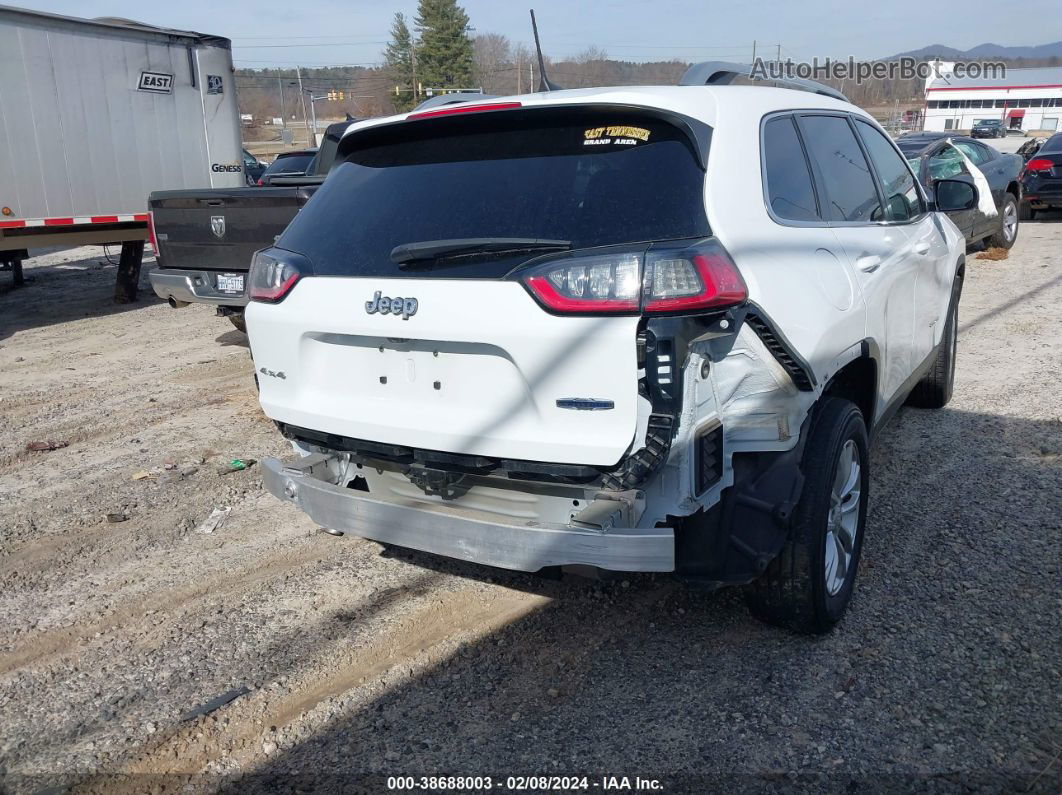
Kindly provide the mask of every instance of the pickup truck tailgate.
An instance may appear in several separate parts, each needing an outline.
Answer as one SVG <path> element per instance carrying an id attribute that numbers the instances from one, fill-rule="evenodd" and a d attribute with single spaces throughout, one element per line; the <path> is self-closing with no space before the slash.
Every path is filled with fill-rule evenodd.
<path id="1" fill-rule="evenodd" d="M 149 200 L 158 246 L 159 267 L 191 270 L 248 271 L 254 251 L 271 245 L 317 189 L 318 185 L 162 191 L 152 193 Z"/>

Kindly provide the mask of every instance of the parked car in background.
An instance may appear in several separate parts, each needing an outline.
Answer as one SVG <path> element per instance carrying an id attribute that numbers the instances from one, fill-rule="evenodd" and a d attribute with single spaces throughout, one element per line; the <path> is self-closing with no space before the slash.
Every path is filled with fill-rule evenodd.
<path id="1" fill-rule="evenodd" d="M 939 179 L 954 179 L 975 182 L 969 164 L 981 172 L 990 187 L 996 214 L 987 214 L 978 206 L 948 213 L 970 244 L 984 240 L 989 246 L 1010 248 L 1018 236 L 1019 209 L 1022 193 L 1020 178 L 1023 162 L 1019 155 L 1002 153 L 990 146 L 970 138 L 939 133 L 923 133 L 900 137 L 896 142 L 918 175 L 921 183 L 930 191 Z"/>
<path id="2" fill-rule="evenodd" d="M 744 583 L 756 617 L 804 632 L 826 632 L 840 619 L 852 594 L 867 513 L 869 438 L 905 400 L 926 408 L 942 407 L 951 396 L 965 244 L 955 225 L 938 211 L 976 205 L 978 191 L 966 181 L 940 180 L 929 202 L 901 154 L 875 121 L 833 89 L 802 81 L 806 94 L 782 88 L 717 84 L 721 77 L 747 77 L 747 66 L 692 66 L 679 85 L 586 89 L 463 102 L 365 122 L 347 131 L 330 177 L 272 247 L 256 253 L 249 277 L 248 329 L 263 410 L 295 445 L 298 458 L 263 462 L 265 488 L 325 526 L 387 543 L 515 570 L 564 567 L 676 573 L 712 586 Z"/>
<path id="3" fill-rule="evenodd" d="M 306 149 L 280 153 L 271 164 L 267 166 L 257 182 L 258 186 L 268 186 L 277 177 L 303 176 L 307 174 L 309 166 L 313 161 L 318 148 L 308 148 Z"/>
<path id="4" fill-rule="evenodd" d="M 1062 133 L 1057 133 L 1048 139 L 1025 164 L 1021 179 L 1022 189 L 1024 193 L 1020 208 L 1020 216 L 1025 220 L 1032 220 L 1039 211 L 1062 208 Z"/>
<path id="5" fill-rule="evenodd" d="M 204 189 L 154 192 L 149 197 L 151 228 L 158 263 L 149 278 L 155 293 L 176 309 L 195 303 L 212 304 L 240 330 L 244 330 L 245 278 L 254 251 L 270 246 L 322 183 L 333 164 L 339 139 L 352 122 L 344 121 L 329 126 L 319 149 L 293 153 L 303 165 L 295 174 L 278 169 L 265 187 L 244 187 L 221 190 Z"/>
<path id="6" fill-rule="evenodd" d="M 971 138 L 1002 138 L 1006 136 L 1006 129 L 1003 123 L 1000 119 L 983 119 L 976 122 L 971 129 Z"/>
<path id="7" fill-rule="evenodd" d="M 258 180 L 262 175 L 266 169 L 266 165 L 245 149 L 243 149 L 242 153 L 244 168 L 247 184 L 252 186 L 257 184 Z"/>

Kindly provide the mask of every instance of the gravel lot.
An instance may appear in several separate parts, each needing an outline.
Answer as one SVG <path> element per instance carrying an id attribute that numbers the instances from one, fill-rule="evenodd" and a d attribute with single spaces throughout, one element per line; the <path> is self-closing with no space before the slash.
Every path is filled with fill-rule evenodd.
<path id="1" fill-rule="evenodd" d="M 20 793 L 77 783 L 85 791 L 167 789 L 331 788 L 341 782 L 365 791 L 384 791 L 386 775 L 577 774 L 663 778 L 668 791 L 755 790 L 1059 791 L 1062 787 L 1062 652 L 1062 277 L 1058 264 L 1062 215 L 1025 225 L 1008 261 L 968 260 L 955 398 L 944 411 L 902 410 L 873 452 L 871 511 L 857 596 L 848 617 L 830 637 L 809 640 L 765 627 L 749 618 L 736 591 L 701 594 L 664 577 L 638 576 L 601 583 L 514 575 L 323 534 L 307 518 L 262 491 L 257 469 L 219 474 L 225 461 L 283 454 L 285 443 L 258 411 L 245 338 L 205 307 L 173 311 L 149 294 L 133 308 L 110 304 L 115 271 L 94 248 L 51 253 L 28 262 L 29 288 L 0 295 L 0 710 L 0 788 Z M 209 715 L 182 722 L 182 714 L 241 686 L 250 691 Z M 217 506 L 231 506 L 228 520 L 211 534 L 196 529 Z M 27 452 L 28 441 L 67 441 L 63 450 Z"/>

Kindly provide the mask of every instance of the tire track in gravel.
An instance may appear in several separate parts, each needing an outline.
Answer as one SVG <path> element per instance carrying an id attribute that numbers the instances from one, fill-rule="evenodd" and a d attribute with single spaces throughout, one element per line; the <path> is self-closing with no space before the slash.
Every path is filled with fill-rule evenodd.
<path id="1" fill-rule="evenodd" d="M 11 652 L 0 656 L 0 677 L 30 664 L 45 664 L 77 651 L 78 642 L 110 630 L 150 611 L 159 614 L 172 613 L 203 597 L 220 597 L 244 591 L 299 568 L 317 563 L 333 554 L 335 549 L 317 536 L 310 536 L 306 547 L 285 551 L 255 563 L 253 567 L 200 580 L 194 584 L 144 597 L 115 609 L 113 613 L 95 621 L 44 632 L 32 638 L 24 645 Z"/>
<path id="2" fill-rule="evenodd" d="M 259 690 L 224 711 L 225 724 L 217 724 L 217 733 L 204 732 L 202 721 L 194 721 L 141 750 L 140 756 L 127 765 L 119 776 L 198 773 L 231 749 L 230 758 L 253 758 L 264 726 L 284 727 L 314 709 L 319 704 L 361 686 L 399 666 L 432 664 L 449 654 L 448 643 L 456 636 L 473 643 L 540 609 L 553 600 L 547 595 L 509 590 L 491 598 L 474 588 L 441 595 L 434 603 L 402 619 L 391 631 L 375 637 L 368 645 L 345 650 L 325 649 L 308 666 L 302 681 L 295 684 L 293 691 L 272 702 L 269 690 Z M 330 673 L 317 673 L 323 668 Z"/>

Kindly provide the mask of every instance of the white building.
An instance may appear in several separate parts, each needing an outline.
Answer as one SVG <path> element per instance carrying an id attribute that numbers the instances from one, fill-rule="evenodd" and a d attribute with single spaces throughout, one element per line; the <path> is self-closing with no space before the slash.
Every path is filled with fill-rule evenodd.
<path id="1" fill-rule="evenodd" d="M 1059 120 L 1062 115 L 1062 67 L 1014 69 L 1007 68 L 1005 78 L 982 78 L 956 77 L 951 74 L 953 63 L 939 62 L 940 76 L 927 79 L 925 94 L 926 103 L 924 129 L 928 131 L 968 130 L 980 119 L 1000 119 L 1009 129 L 1055 131 L 1059 129 Z"/>

